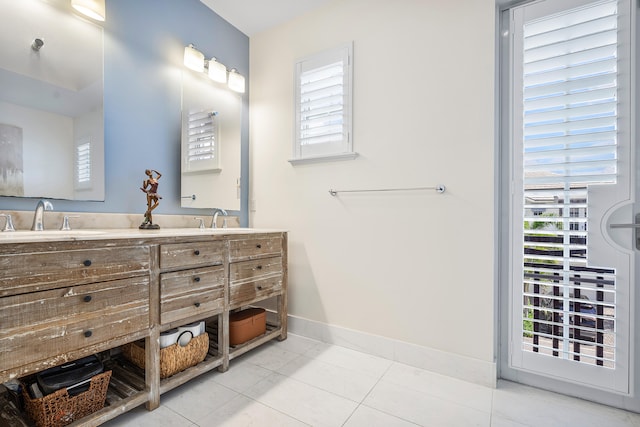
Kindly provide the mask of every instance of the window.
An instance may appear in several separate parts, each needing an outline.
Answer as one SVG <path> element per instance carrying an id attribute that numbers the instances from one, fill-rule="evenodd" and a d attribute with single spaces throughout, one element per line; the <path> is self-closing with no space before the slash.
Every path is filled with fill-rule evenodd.
<path id="1" fill-rule="evenodd" d="M 186 114 L 187 126 L 187 140 L 184 149 L 184 156 L 185 165 L 184 172 L 213 171 L 218 171 L 219 122 L 218 117 L 219 113 L 215 111 L 197 111 Z"/>
<path id="2" fill-rule="evenodd" d="M 75 189 L 87 189 L 91 188 L 92 173 L 91 164 L 91 142 L 89 138 L 84 138 L 77 141 L 75 161 Z"/>
<path id="3" fill-rule="evenodd" d="M 296 123 L 292 163 L 323 160 L 351 159 L 358 155 L 353 152 L 351 124 L 352 106 L 352 46 L 349 44 L 296 61 L 295 65 L 296 99 L 295 97 Z"/>

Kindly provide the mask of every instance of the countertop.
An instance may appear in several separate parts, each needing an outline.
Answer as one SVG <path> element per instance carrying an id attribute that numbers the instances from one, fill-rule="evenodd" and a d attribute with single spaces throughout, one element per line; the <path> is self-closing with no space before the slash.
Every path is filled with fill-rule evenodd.
<path id="1" fill-rule="evenodd" d="M 155 238 L 170 237 L 193 236 L 219 236 L 239 234 L 270 233 L 286 232 L 286 230 L 276 229 L 238 228 L 163 228 L 155 230 L 126 228 L 121 229 L 78 229 L 66 231 L 58 230 L 51 230 L 37 231 L 23 230 L 11 232 L 0 232 L 0 244 L 45 242 L 52 241 L 62 241 L 126 239 Z"/>

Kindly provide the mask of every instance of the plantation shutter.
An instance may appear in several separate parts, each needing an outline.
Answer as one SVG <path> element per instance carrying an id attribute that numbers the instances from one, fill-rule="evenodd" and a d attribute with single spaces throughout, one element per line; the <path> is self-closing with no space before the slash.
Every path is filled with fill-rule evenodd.
<path id="1" fill-rule="evenodd" d="M 351 151 L 350 131 L 351 115 L 351 81 L 350 46 L 346 46 L 326 52 L 296 62 L 296 133 L 294 158 L 301 158 L 344 153 Z"/>
<path id="2" fill-rule="evenodd" d="M 618 85 L 618 32 L 617 1 L 607 1 L 525 23 L 523 29 L 523 180 L 524 186 L 523 237 L 523 275 L 522 350 L 583 363 L 612 368 L 616 367 L 616 282 L 614 269 L 588 265 L 587 250 L 588 185 L 616 184 L 617 177 Z"/>
<path id="3" fill-rule="evenodd" d="M 76 188 L 85 188 L 90 186 L 92 176 L 91 173 L 91 142 L 87 138 L 79 142 L 76 146 L 75 166 L 76 176 Z"/>
<path id="4" fill-rule="evenodd" d="M 524 32 L 524 122 L 526 185 L 554 183 L 562 176 L 562 182 L 579 183 L 616 182 L 616 117 L 617 28 L 616 2 L 612 1 L 580 11 L 525 25 Z"/>
<path id="5" fill-rule="evenodd" d="M 185 157 L 186 167 L 186 171 L 194 171 L 215 169 L 218 165 L 218 158 L 217 154 L 219 141 L 218 142 L 219 129 L 218 112 L 206 111 L 189 112 L 187 119 L 187 140 Z"/>

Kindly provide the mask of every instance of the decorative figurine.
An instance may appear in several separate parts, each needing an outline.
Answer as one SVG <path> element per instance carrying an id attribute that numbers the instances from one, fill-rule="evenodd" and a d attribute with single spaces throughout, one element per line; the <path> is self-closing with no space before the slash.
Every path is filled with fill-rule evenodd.
<path id="1" fill-rule="evenodd" d="M 153 223 L 152 216 L 152 212 L 159 204 L 159 199 L 163 199 L 157 193 L 158 185 L 158 181 L 161 175 L 158 171 L 148 169 L 144 171 L 148 178 L 143 181 L 143 187 L 139 188 L 146 193 L 147 205 L 147 209 L 144 215 L 145 218 L 143 222 L 139 227 L 141 229 L 160 229 L 159 225 Z M 155 172 L 156 177 L 152 176 Z"/>

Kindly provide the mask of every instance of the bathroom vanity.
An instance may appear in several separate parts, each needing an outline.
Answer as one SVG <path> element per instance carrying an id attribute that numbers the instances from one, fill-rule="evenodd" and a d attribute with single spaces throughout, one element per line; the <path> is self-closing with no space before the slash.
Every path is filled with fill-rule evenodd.
<path id="1" fill-rule="evenodd" d="M 287 234 L 284 230 L 226 229 L 182 229 L 142 230 L 129 229 L 28 232 L 7 233 L 0 235 L 0 368 L 0 383 L 19 378 L 93 354 L 99 354 L 112 372 L 105 408 L 79 421 L 79 425 L 96 425 L 144 403 L 150 411 L 159 405 L 161 394 L 213 369 L 226 372 L 230 360 L 272 339 L 284 340 L 287 335 Z M 205 361 L 165 379 L 160 380 L 160 332 L 203 319 L 206 323 L 210 346 Z M 233 347 L 229 345 L 229 312 L 268 303 L 266 333 L 246 343 Z M 142 371 L 121 356 L 121 346 L 144 339 L 145 367 Z"/>

